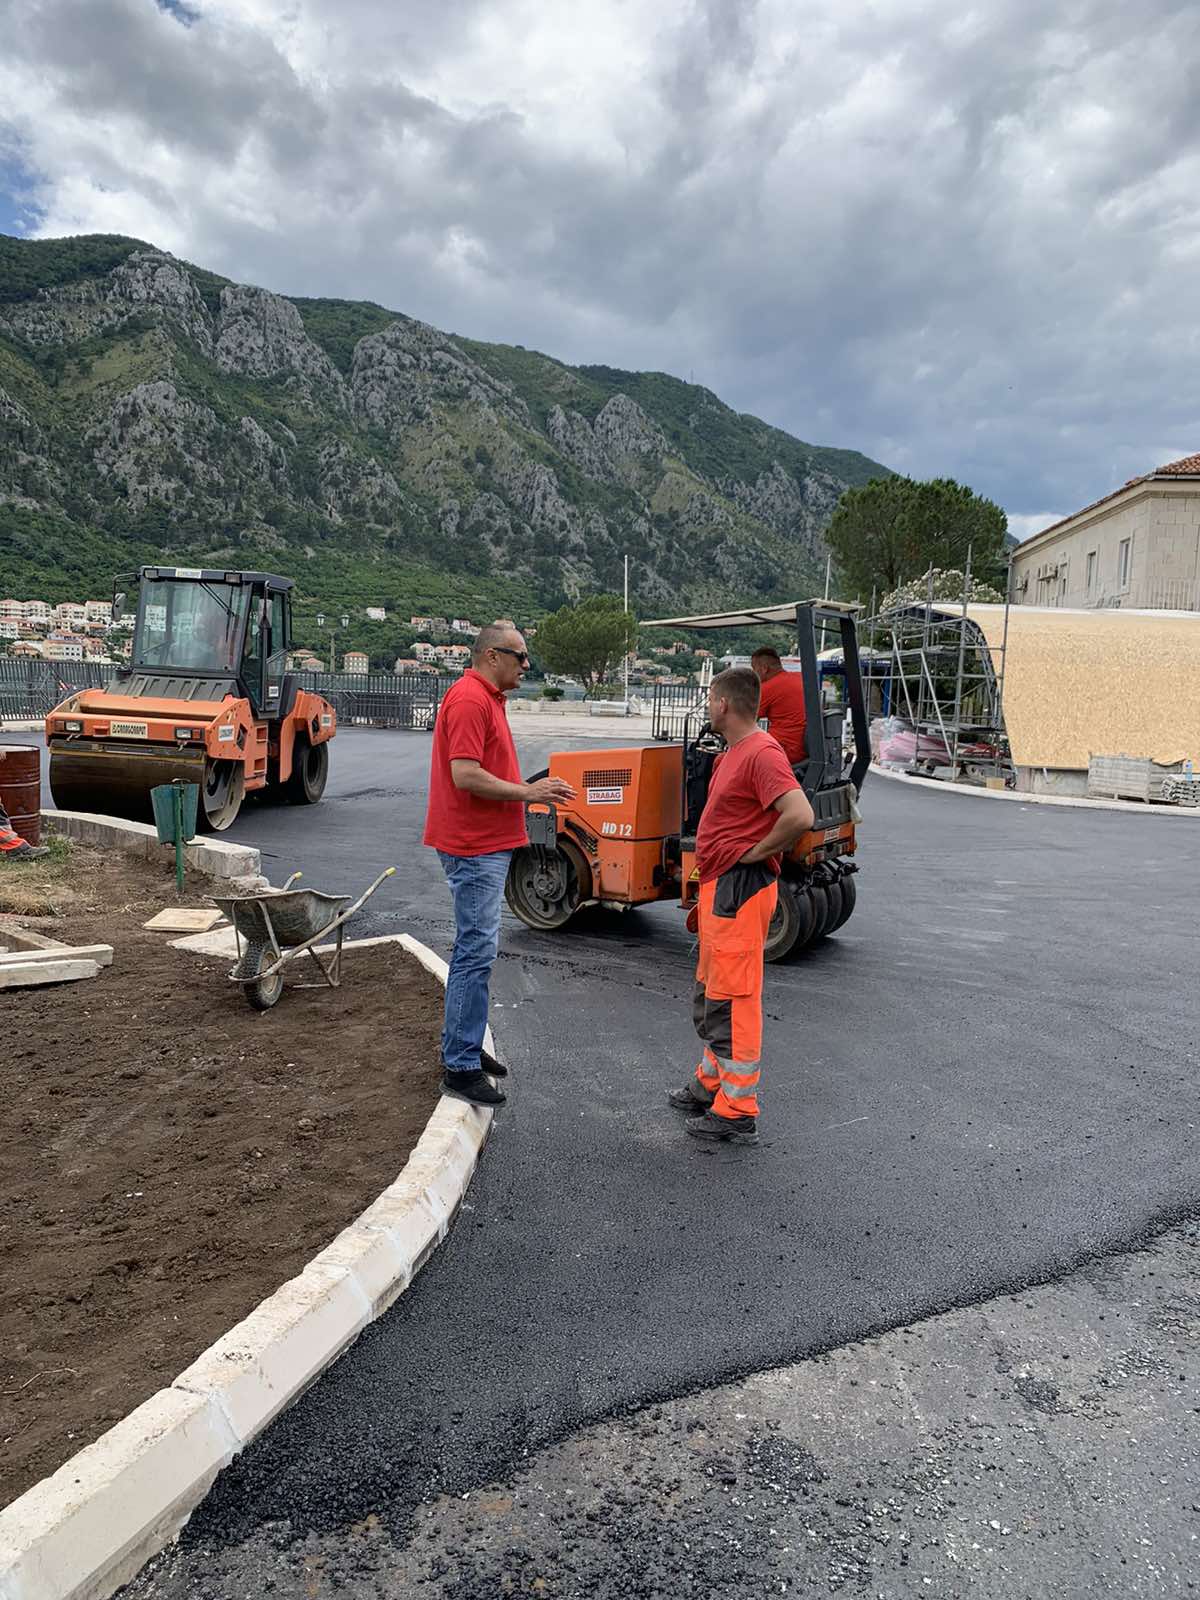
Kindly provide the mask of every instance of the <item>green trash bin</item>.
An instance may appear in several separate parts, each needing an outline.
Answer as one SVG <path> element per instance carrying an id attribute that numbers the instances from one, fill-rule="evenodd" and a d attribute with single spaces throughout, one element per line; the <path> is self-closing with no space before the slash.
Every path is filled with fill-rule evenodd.
<path id="1" fill-rule="evenodd" d="M 157 786 L 150 791 L 158 840 L 162 843 L 175 845 L 177 891 L 183 890 L 184 843 L 194 837 L 197 823 L 199 786 L 176 779 L 172 784 Z"/>

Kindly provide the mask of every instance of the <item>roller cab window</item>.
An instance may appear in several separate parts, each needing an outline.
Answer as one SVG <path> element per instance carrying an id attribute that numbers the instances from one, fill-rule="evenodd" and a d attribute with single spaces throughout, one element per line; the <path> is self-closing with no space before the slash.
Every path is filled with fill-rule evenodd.
<path id="1" fill-rule="evenodd" d="M 232 586 L 214 586 L 198 581 L 161 579 L 144 581 L 133 649 L 134 664 L 148 668 L 175 668 L 205 673 L 231 673 L 238 667 L 250 596 L 249 589 Z"/>

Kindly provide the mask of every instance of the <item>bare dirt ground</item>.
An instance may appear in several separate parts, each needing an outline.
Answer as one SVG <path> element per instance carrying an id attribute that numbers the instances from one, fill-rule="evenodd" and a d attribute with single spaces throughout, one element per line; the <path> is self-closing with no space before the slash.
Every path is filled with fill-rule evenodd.
<path id="1" fill-rule="evenodd" d="M 176 894 L 167 869 L 121 856 L 60 848 L 46 862 L 6 868 L 0 880 L 0 911 L 22 911 L 21 924 L 70 943 L 112 943 L 114 964 L 94 980 L 5 993 L 0 1009 L 0 1504 L 16 1496 L 148 1397 L 291 1276 L 397 1176 L 437 1100 L 442 990 L 435 980 L 396 946 L 346 952 L 341 990 L 288 989 L 272 1012 L 253 1013 L 226 978 L 229 963 L 179 951 L 140 925 Z M 205 904 L 206 880 L 192 879 L 184 903 Z"/>

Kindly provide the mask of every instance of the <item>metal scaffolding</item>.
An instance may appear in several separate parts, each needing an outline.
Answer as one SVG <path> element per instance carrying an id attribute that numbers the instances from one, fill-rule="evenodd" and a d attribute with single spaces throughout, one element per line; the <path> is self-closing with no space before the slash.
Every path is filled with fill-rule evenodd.
<path id="1" fill-rule="evenodd" d="M 932 568 L 926 576 L 926 600 L 881 612 L 863 621 L 860 632 L 864 644 L 890 654 L 890 670 L 886 678 L 886 710 L 913 732 L 912 772 L 947 770 L 950 780 L 999 778 L 1011 786 L 1015 776 L 1003 715 L 1003 695 L 1011 590 L 1011 566 L 1004 609 L 1003 641 L 998 649 L 989 646 L 979 626 L 969 616 L 972 585 L 969 557 L 960 601 L 935 600 Z"/>

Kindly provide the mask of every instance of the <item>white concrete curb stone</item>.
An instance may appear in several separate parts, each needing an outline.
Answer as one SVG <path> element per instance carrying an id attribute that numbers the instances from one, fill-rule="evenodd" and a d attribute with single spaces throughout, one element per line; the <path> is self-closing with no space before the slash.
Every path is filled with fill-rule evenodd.
<path id="1" fill-rule="evenodd" d="M 1139 802 L 989 789 L 920 776 L 883 767 L 872 762 L 868 775 L 952 795 L 976 797 L 990 800 L 1028 805 L 1043 805 L 1055 807 L 1133 813 L 1144 817 L 1173 819 L 1186 818 L 1193 820 L 1200 818 L 1200 809 L 1180 806 L 1149 805 Z"/>
<path id="2" fill-rule="evenodd" d="M 104 1600 L 177 1535 L 220 1471 L 347 1348 L 357 1335 L 405 1290 L 448 1231 L 490 1130 L 493 1113 L 443 1096 L 398 1178 L 295 1277 L 264 1301 L 162 1390 L 0 1513 L 0 1600 Z M 444 983 L 447 963 L 409 934 L 345 942 L 347 948 L 397 942 Z M 489 1029 L 484 1046 L 494 1055 L 495 1044 Z"/>
<path id="3" fill-rule="evenodd" d="M 44 809 L 40 815 L 47 831 L 87 844 L 119 848 L 152 861 L 161 862 L 173 859 L 173 847 L 159 843 L 155 827 L 147 824 L 94 814 Z M 252 847 L 211 839 L 198 839 L 184 846 L 185 863 L 195 870 L 215 878 L 233 878 L 259 874 L 261 861 L 260 852 Z"/>

